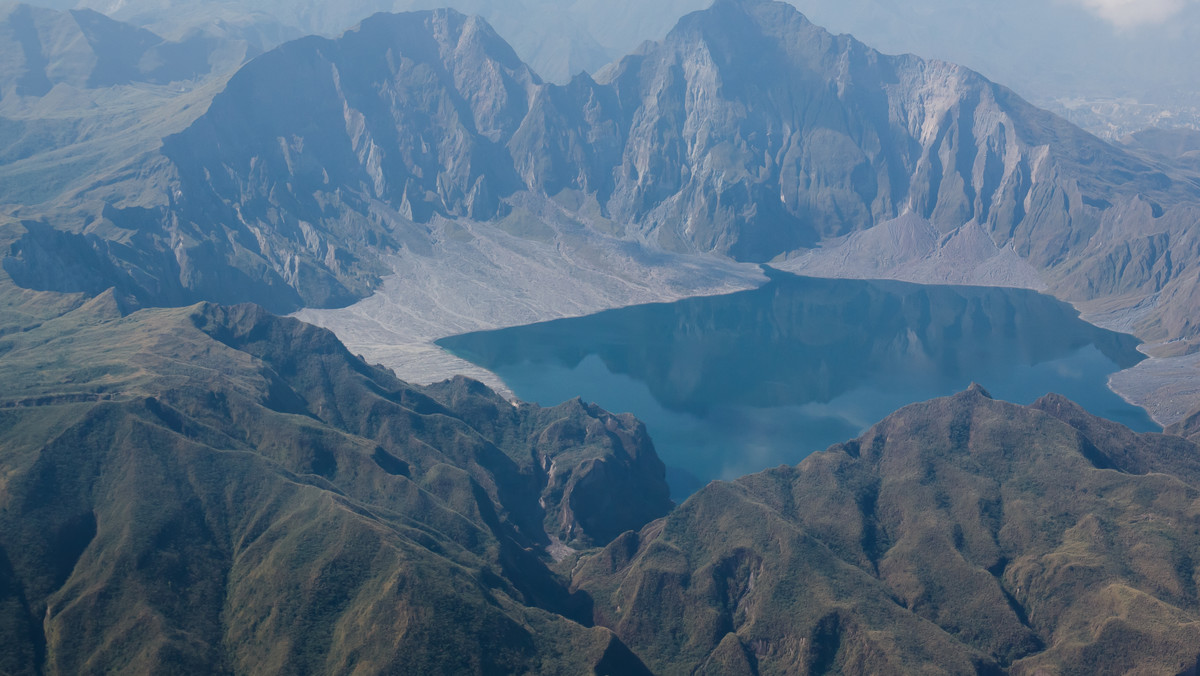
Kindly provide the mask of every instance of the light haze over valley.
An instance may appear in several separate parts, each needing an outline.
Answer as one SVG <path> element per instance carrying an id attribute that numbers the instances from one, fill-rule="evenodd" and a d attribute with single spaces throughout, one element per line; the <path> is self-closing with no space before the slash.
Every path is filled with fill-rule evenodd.
<path id="1" fill-rule="evenodd" d="M 133 673 L 989 674 L 1194 673 L 1200 668 L 1200 42 L 1200 0 L 715 0 L 289 0 L 7 0 L 0 3 L 0 434 L 0 674 Z"/>

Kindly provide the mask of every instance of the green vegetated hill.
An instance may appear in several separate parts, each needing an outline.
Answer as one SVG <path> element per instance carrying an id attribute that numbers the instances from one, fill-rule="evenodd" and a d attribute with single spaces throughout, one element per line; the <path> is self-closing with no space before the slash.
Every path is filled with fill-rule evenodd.
<path id="1" fill-rule="evenodd" d="M 797 467 L 782 467 L 732 482 L 711 484 L 662 520 L 620 538 L 575 568 L 574 586 L 593 595 L 596 622 L 609 626 L 657 673 L 768 674 L 831 673 L 991 673 L 1038 674 L 1194 673 L 1200 657 L 1200 601 L 1196 560 L 1200 546 L 1200 456 L 1195 445 L 1173 436 L 1139 434 L 1089 415 L 1065 399 L 1050 394 L 1027 408 L 994 400 L 975 385 L 960 395 L 905 407 L 854 440 L 809 457 Z"/>
<path id="2" fill-rule="evenodd" d="M 411 387 L 348 353 L 329 332 L 249 306 L 140 309 L 113 291 L 92 298 L 20 289 L 0 280 L 0 673 L 729 673 L 1162 673 L 1184 673 L 1200 659 L 1200 603 L 1195 562 L 1200 552 L 1200 448 L 1178 436 L 1136 435 L 1051 395 L 1028 408 L 991 400 L 981 389 L 904 408 L 860 437 L 790 467 L 711 485 L 671 512 L 662 467 L 639 422 L 574 401 L 550 409 L 511 403 L 463 378 L 424 388 Z"/>
<path id="3" fill-rule="evenodd" d="M 574 401 L 549 409 L 509 403 L 474 382 L 458 379 L 427 389 L 413 388 L 348 353 L 331 333 L 248 306 L 135 311 L 111 292 L 89 300 L 6 290 L 0 356 L 0 604 L 0 673 L 463 673 L 640 673 L 646 670 L 609 630 L 592 626 L 590 602 L 550 568 L 572 548 L 598 545 L 669 510 L 663 467 L 638 421 Z"/>

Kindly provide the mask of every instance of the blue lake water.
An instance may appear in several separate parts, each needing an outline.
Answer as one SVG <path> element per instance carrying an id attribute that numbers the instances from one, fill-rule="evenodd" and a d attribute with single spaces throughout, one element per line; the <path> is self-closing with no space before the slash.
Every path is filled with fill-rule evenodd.
<path id="1" fill-rule="evenodd" d="M 665 464 L 675 499 L 683 498 L 711 479 L 730 479 L 781 464 L 795 464 L 814 451 L 851 438 L 903 405 L 957 392 L 977 381 L 998 399 L 1028 404 L 1050 391 L 1064 395 L 1096 414 L 1125 424 L 1138 431 L 1161 431 L 1143 410 L 1125 402 L 1106 387 L 1109 374 L 1140 362 L 1136 338 L 1096 328 L 1080 320 L 1073 308 L 1050 297 L 1023 290 L 974 287 L 922 286 L 895 282 L 815 279 L 771 271 L 771 281 L 760 289 L 728 295 L 625 308 L 583 317 L 452 337 L 438 341 L 444 349 L 496 373 L 520 399 L 551 405 L 577 396 L 613 411 L 630 411 L 644 421 Z"/>

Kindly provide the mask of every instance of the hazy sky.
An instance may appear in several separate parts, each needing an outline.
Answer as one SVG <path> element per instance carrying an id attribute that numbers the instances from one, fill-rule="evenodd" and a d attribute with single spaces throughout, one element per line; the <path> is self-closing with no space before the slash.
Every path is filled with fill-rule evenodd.
<path id="1" fill-rule="evenodd" d="M 1193 4 L 1198 0 L 1071 0 L 1087 9 L 1106 21 L 1119 28 L 1130 28 L 1142 25 L 1159 24 L 1179 14 L 1187 4 Z"/>

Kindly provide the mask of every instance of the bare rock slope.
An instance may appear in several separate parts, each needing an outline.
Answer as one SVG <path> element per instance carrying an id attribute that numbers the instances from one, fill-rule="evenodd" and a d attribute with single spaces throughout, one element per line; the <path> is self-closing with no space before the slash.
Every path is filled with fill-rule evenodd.
<path id="1" fill-rule="evenodd" d="M 1162 167 L 1097 139 L 962 67 L 910 56 L 885 56 L 846 36 L 831 35 L 782 2 L 723 0 L 683 19 L 667 38 L 625 58 L 597 80 L 584 75 L 563 86 L 543 83 L 485 23 L 447 10 L 373 17 L 338 39 L 309 38 L 289 43 L 245 66 L 190 129 L 166 139 L 162 150 L 172 166 L 167 205 L 152 213 L 105 213 L 115 232 L 138 230 L 146 240 L 135 252 L 105 252 L 147 275 L 132 275 L 148 297 L 164 294 L 232 300 L 238 293 L 209 271 L 220 265 L 241 278 L 240 295 L 275 307 L 338 306 L 367 295 L 386 271 L 379 252 L 428 249 L 435 219 L 499 222 L 528 200 L 553 197 L 595 230 L 649 248 L 766 262 L 905 218 L 924 224 L 937 239 L 967 228 L 980 231 L 1014 271 L 991 276 L 1045 287 L 1072 301 L 1108 299 L 1124 307 L 1153 296 L 1157 312 L 1135 327 L 1150 339 L 1189 337 L 1197 330 L 1184 317 L 1195 302 L 1188 283 L 1196 274 L 1192 234 L 1199 183 L 1180 169 Z M 137 259 L 148 248 L 172 254 L 160 263 Z"/>

